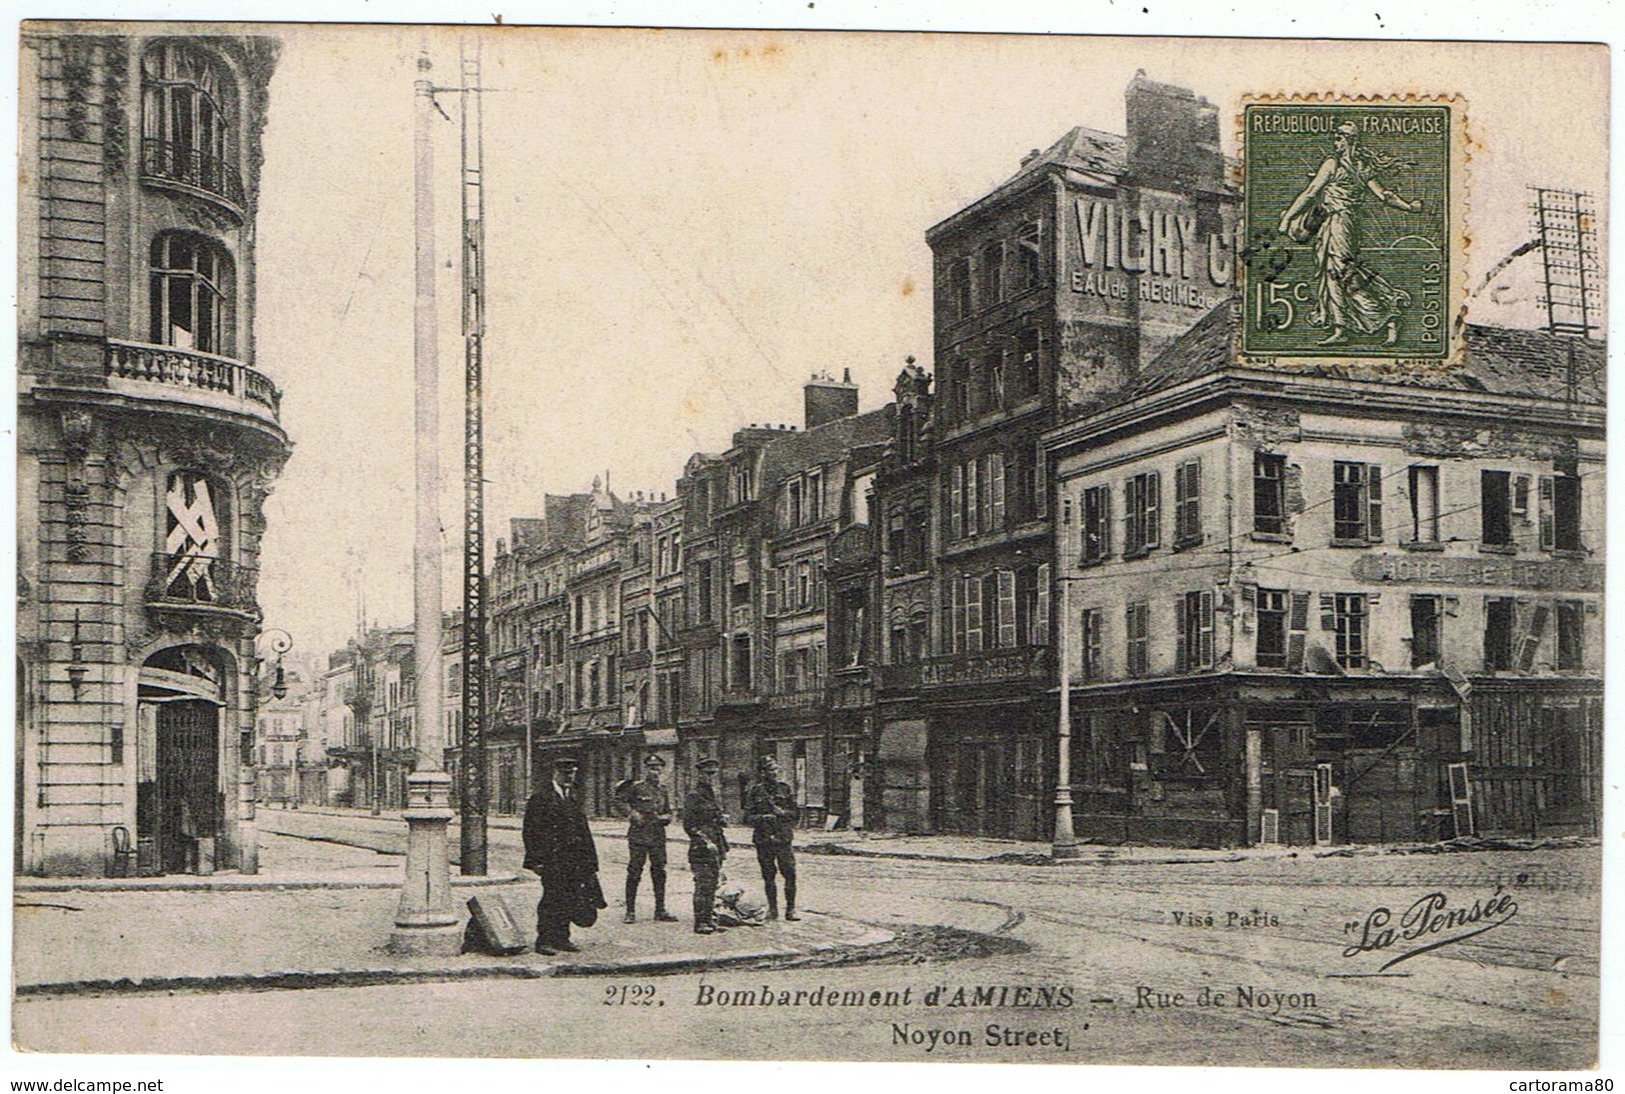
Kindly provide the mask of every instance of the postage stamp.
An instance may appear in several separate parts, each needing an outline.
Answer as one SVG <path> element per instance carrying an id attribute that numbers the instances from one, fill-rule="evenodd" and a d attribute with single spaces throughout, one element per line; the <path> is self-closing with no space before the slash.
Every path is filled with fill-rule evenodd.
<path id="1" fill-rule="evenodd" d="M 1243 300 L 1239 351 L 1249 363 L 1352 361 L 1439 364 L 1452 360 L 1459 343 L 1452 330 L 1465 250 L 1461 101 L 1407 97 L 1351 100 L 1290 98 L 1246 102 L 1242 112 L 1244 194 Z"/>

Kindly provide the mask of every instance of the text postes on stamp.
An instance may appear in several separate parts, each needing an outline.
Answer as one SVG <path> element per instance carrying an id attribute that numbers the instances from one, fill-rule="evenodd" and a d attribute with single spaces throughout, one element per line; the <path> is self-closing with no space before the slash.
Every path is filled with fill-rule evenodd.
<path id="1" fill-rule="evenodd" d="M 1454 356 L 1453 314 L 1463 255 L 1458 103 L 1407 98 L 1393 100 L 1248 102 L 1243 111 L 1244 235 L 1241 269 L 1243 297 L 1240 354 L 1249 363 L 1445 363 Z"/>

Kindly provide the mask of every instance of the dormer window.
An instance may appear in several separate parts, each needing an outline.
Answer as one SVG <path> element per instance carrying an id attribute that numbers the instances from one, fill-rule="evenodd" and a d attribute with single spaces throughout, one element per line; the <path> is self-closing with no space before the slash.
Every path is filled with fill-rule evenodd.
<path id="1" fill-rule="evenodd" d="M 231 79 L 217 60 L 190 42 L 164 40 L 148 49 L 143 60 L 142 170 L 145 177 L 196 188 L 240 207 L 244 199 L 235 157 L 231 123 L 235 94 Z"/>

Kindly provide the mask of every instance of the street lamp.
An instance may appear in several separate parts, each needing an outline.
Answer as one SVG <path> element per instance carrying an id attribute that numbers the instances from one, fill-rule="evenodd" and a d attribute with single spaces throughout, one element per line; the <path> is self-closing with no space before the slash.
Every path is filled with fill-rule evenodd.
<path id="1" fill-rule="evenodd" d="M 1057 782 L 1054 801 L 1055 816 L 1052 859 L 1069 859 L 1078 857 L 1079 852 L 1073 823 L 1070 762 L 1071 716 L 1070 705 L 1071 671 L 1069 642 L 1070 600 L 1070 578 L 1061 574 L 1057 579 L 1060 586 L 1060 610 L 1054 623 L 1057 630 L 1057 652 L 1059 687 L 1059 709 L 1057 733 Z"/>
<path id="2" fill-rule="evenodd" d="M 293 640 L 288 632 L 279 628 L 270 628 L 261 630 L 259 637 L 274 657 L 274 674 L 270 688 L 270 692 L 274 700 L 279 701 L 285 699 L 288 693 L 283 656 L 293 648 Z M 297 750 L 296 746 L 293 774 L 296 795 L 298 783 Z"/>

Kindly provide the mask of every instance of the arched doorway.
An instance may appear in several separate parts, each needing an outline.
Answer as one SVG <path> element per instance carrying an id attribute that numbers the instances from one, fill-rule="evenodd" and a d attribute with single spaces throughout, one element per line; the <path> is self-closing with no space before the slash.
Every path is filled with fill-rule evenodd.
<path id="1" fill-rule="evenodd" d="M 202 646 L 175 646 L 152 655 L 142 666 L 139 685 L 137 764 L 137 839 L 143 873 L 208 873 L 213 871 L 216 845 L 226 812 L 220 777 L 220 727 L 225 675 L 218 655 Z"/>

